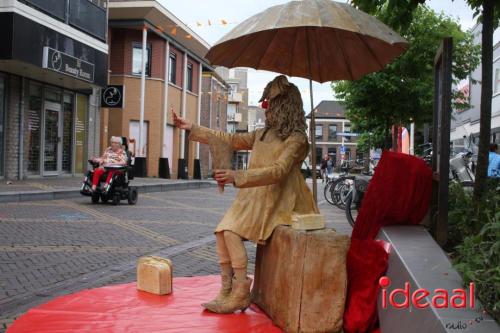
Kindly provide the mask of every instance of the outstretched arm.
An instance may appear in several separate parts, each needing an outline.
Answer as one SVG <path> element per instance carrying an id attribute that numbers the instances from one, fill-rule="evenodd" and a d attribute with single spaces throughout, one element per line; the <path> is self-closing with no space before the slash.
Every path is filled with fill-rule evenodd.
<path id="1" fill-rule="evenodd" d="M 231 146 L 235 150 L 251 150 L 255 139 L 255 131 L 250 132 L 246 133 L 228 133 L 220 131 L 213 130 L 205 127 L 193 124 L 190 131 L 189 140 L 196 141 L 207 144 L 210 136 L 213 136 L 226 143 Z"/>
<path id="2" fill-rule="evenodd" d="M 187 119 L 179 117 L 174 111 L 173 113 L 175 125 L 181 129 L 188 130 L 190 131 L 189 140 L 208 144 L 209 137 L 213 136 L 228 144 L 235 150 L 251 150 L 255 139 L 255 132 L 245 133 L 236 133 L 236 134 L 217 131 L 201 126 L 192 123 Z"/>

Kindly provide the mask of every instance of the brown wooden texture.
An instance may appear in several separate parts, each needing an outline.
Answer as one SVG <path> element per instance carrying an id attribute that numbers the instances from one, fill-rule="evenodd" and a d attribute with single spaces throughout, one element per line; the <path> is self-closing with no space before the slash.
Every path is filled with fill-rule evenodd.
<path id="1" fill-rule="evenodd" d="M 347 285 L 346 256 L 350 241 L 348 235 L 340 235 L 330 229 L 311 231 L 294 230 L 286 226 L 281 226 L 276 228 L 272 236 L 265 246 L 258 246 L 257 254 L 254 286 L 252 292 L 253 301 L 271 317 L 274 323 L 287 332 L 341 332 L 342 324 Z"/>

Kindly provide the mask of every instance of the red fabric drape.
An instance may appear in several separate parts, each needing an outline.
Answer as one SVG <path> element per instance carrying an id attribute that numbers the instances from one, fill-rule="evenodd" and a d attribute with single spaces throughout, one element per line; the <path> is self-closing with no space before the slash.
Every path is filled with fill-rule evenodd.
<path id="1" fill-rule="evenodd" d="M 375 173 L 371 180 L 366 193 L 352 233 L 352 238 L 363 239 L 374 239 L 382 226 L 397 224 L 417 224 L 421 222 L 428 210 L 430 201 L 432 186 L 432 171 L 422 159 L 410 155 L 385 151 L 382 156 Z"/>
<path id="2" fill-rule="evenodd" d="M 348 285 L 346 308 L 344 315 L 344 333 L 372 333 L 379 332 L 377 312 L 377 297 L 379 289 L 378 280 L 386 272 L 388 260 L 388 251 L 383 241 L 374 241 L 382 226 L 401 224 L 418 224 L 424 217 L 428 210 L 431 196 L 432 182 L 432 171 L 423 160 L 409 155 L 385 151 L 382 156 L 375 173 L 369 185 L 353 229 L 351 244 L 347 257 Z"/>

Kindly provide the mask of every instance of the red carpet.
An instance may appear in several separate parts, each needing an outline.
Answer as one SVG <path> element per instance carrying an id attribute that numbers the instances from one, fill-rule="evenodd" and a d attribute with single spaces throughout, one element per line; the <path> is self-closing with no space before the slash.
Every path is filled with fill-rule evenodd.
<path id="1" fill-rule="evenodd" d="M 213 298 L 218 292 L 220 278 L 216 276 L 202 276 L 187 278 L 174 278 L 174 291 L 171 295 L 159 296 L 136 290 L 136 283 L 130 283 L 85 290 L 73 294 L 60 297 L 32 309 L 16 320 L 6 333 L 32 332 L 43 333 L 114 332 L 118 333 L 133 332 L 151 333 L 156 332 L 169 332 L 181 333 L 204 332 L 238 333 L 243 332 L 276 333 L 281 331 L 257 306 L 253 305 L 243 313 L 224 315 L 214 314 L 204 311 L 200 304 Z"/>

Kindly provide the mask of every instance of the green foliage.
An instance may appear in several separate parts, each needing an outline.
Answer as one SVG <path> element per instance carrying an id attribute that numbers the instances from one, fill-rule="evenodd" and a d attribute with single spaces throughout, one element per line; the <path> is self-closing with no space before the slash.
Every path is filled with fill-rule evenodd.
<path id="1" fill-rule="evenodd" d="M 442 14 L 438 14 L 424 6 L 420 6 L 415 9 L 413 19 L 402 35 L 409 41 L 409 49 L 390 64 L 382 71 L 370 74 L 357 81 L 342 81 L 332 86 L 338 97 L 345 100 L 347 112 L 347 116 L 353 124 L 353 128 L 359 133 L 370 132 L 381 134 L 375 137 L 382 139 L 392 124 L 407 124 L 413 120 L 418 126 L 432 121 L 434 82 L 434 58 L 443 38 L 451 35 L 454 40 L 454 55 L 453 74 L 456 82 L 465 78 L 478 65 L 480 48 L 472 44 L 472 37 L 469 33 L 463 32 L 455 20 Z M 379 144 L 383 143 L 383 139 L 379 142 L 373 140 Z"/>
<path id="2" fill-rule="evenodd" d="M 459 184 L 451 184 L 449 202 L 450 206 L 449 215 L 449 242 L 447 246 L 452 249 L 452 255 L 455 268 L 461 273 L 466 284 L 473 281 L 476 285 L 477 295 L 489 313 L 493 315 L 497 321 L 500 321 L 500 194 L 496 187 L 497 183 L 493 182 L 489 187 L 487 194 L 479 204 L 479 209 L 476 209 L 472 199 L 472 194 L 463 190 Z"/>
<path id="3" fill-rule="evenodd" d="M 390 26 L 399 31 L 404 31 L 409 25 L 413 18 L 414 13 L 418 6 L 424 4 L 427 0 L 352 0 L 353 4 L 360 9 L 377 17 Z M 474 10 L 474 17 L 478 17 L 479 21 L 481 21 L 481 11 L 484 0 L 466 0 L 467 4 Z M 494 9 L 494 27 L 496 28 L 500 21 L 500 2 L 496 1 Z"/>

